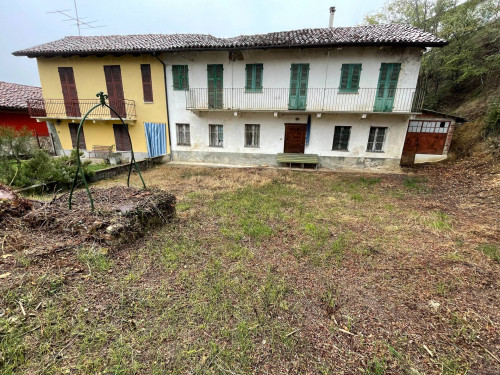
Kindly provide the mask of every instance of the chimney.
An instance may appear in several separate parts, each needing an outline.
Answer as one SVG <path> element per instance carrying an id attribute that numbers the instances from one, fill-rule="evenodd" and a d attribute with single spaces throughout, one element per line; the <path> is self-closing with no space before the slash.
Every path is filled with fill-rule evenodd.
<path id="1" fill-rule="evenodd" d="M 337 8 L 333 7 L 328 8 L 330 9 L 329 26 L 329 28 L 333 28 L 334 15 L 336 10 L 336 9 Z"/>

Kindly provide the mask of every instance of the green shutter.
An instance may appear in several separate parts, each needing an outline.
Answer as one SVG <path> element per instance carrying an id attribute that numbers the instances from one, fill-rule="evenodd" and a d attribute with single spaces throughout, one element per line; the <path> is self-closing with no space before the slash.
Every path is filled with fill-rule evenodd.
<path id="1" fill-rule="evenodd" d="M 209 108 L 223 108 L 223 64 L 208 64 L 207 67 L 208 89 L 208 104 Z"/>
<path id="2" fill-rule="evenodd" d="M 186 65 L 173 65 L 172 67 L 173 85 L 174 90 L 185 90 L 189 88 L 188 77 L 188 66 Z"/>
<path id="3" fill-rule="evenodd" d="M 292 64 L 291 68 L 290 83 L 289 109 L 303 110 L 306 108 L 307 96 L 308 76 L 309 68 L 309 64 Z"/>
<path id="4" fill-rule="evenodd" d="M 341 70 L 341 76 L 339 88 L 339 92 L 357 92 L 359 87 L 359 83 L 361 70 L 361 64 L 343 64 Z"/>
<path id="5" fill-rule="evenodd" d="M 396 92 L 397 84 L 401 67 L 401 64 L 397 63 L 382 63 L 380 68 L 379 79 L 376 95 L 374 106 L 374 111 L 381 112 L 391 112 L 393 108 L 394 100 Z"/>
<path id="6" fill-rule="evenodd" d="M 255 92 L 262 92 L 262 82 L 263 68 L 263 64 L 246 64 L 246 82 L 245 87 L 246 91 Z"/>

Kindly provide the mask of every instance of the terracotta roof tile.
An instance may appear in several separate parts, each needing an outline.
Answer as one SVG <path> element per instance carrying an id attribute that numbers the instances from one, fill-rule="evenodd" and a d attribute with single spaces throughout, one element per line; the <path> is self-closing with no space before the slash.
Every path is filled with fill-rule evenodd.
<path id="1" fill-rule="evenodd" d="M 2 82 L 0 80 L 0 108 L 23 109 L 27 109 L 27 99 L 42 99 L 42 90 L 40 87 L 30 86 L 12 83 Z"/>
<path id="2" fill-rule="evenodd" d="M 154 34 L 132 35 L 92 36 L 72 36 L 30 48 L 14 52 L 13 55 L 34 57 L 67 54 L 139 53 L 146 53 L 168 51 L 222 49 L 226 50 L 248 48 L 275 48 L 337 46 L 344 45 L 404 45 L 427 46 L 442 46 L 448 42 L 429 33 L 408 25 L 393 24 L 391 25 L 375 25 L 348 27 L 306 29 L 253 35 L 243 35 L 231 38 L 219 38 L 205 34 Z"/>

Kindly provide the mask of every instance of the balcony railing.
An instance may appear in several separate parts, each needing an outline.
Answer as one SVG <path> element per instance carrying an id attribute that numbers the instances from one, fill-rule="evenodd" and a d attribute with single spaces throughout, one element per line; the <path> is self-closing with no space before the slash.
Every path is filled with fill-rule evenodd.
<path id="1" fill-rule="evenodd" d="M 78 119 L 85 115 L 92 107 L 99 103 L 99 98 L 94 99 L 65 100 L 61 99 L 34 99 L 28 100 L 28 112 L 31 117 L 54 118 L 65 118 Z M 136 114 L 135 101 L 126 99 L 110 99 L 109 103 L 124 120 L 136 120 Z M 109 108 L 100 106 L 93 110 L 87 118 L 92 120 L 98 119 L 105 120 L 117 119 L 118 117 L 115 113 L 111 112 Z"/>
<path id="2" fill-rule="evenodd" d="M 400 112 L 404 113 L 420 111 L 424 100 L 423 90 L 416 88 L 381 89 L 377 88 L 361 88 L 354 92 L 344 92 L 338 89 L 330 88 L 311 88 L 292 94 L 289 88 L 265 88 L 257 92 L 247 91 L 243 88 L 226 88 L 216 91 L 205 88 L 193 88 L 186 91 L 186 109 L 195 110 L 223 110 L 240 111 L 244 110 L 257 111 L 294 111 L 351 112 L 355 113 L 378 112 Z"/>

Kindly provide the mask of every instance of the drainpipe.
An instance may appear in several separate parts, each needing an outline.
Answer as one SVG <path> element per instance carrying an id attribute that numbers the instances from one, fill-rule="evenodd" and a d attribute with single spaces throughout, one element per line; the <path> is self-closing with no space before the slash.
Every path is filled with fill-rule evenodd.
<path id="1" fill-rule="evenodd" d="M 167 119 L 167 127 L 169 144 L 170 156 L 170 161 L 174 160 L 173 159 L 173 152 L 171 144 L 171 140 L 172 138 L 170 130 L 169 112 L 168 101 L 168 91 L 167 84 L 166 65 L 161 58 L 159 58 L 155 52 L 153 52 L 152 55 L 154 57 L 162 64 L 163 68 L 164 81 L 165 91 L 166 109 Z"/>

